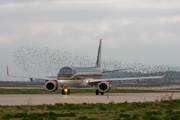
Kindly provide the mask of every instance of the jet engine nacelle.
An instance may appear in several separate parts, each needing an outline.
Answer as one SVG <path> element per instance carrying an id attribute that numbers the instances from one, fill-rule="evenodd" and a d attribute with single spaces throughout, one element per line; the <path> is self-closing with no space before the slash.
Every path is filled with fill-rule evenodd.
<path id="1" fill-rule="evenodd" d="M 52 92 L 56 91 L 58 88 L 58 83 L 52 80 L 49 81 L 48 80 L 45 84 L 45 87 L 47 91 Z"/>
<path id="2" fill-rule="evenodd" d="M 111 84 L 110 83 L 106 81 L 103 81 L 99 83 L 98 86 L 98 90 L 101 92 L 108 92 L 110 90 L 111 86 Z"/>

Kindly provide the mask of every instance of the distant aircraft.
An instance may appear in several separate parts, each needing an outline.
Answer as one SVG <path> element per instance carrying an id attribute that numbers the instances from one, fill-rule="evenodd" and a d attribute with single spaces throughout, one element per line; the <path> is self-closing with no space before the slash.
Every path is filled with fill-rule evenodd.
<path id="1" fill-rule="evenodd" d="M 128 80 L 135 80 L 139 81 L 142 79 L 161 79 L 166 77 L 167 75 L 167 74 L 164 76 L 158 76 L 140 77 L 121 78 L 112 78 L 104 79 L 102 78 L 102 74 L 105 73 L 124 70 L 126 69 L 122 69 L 105 71 L 101 68 L 101 49 L 102 39 L 100 39 L 100 42 L 98 52 L 97 59 L 95 67 L 74 67 L 72 66 L 62 67 L 59 72 L 56 78 L 53 79 L 48 77 L 48 78 L 31 77 L 23 76 L 17 76 L 9 75 L 8 66 L 7 67 L 7 75 L 13 77 L 29 78 L 32 82 L 34 78 L 35 79 L 42 79 L 46 81 L 45 86 L 46 90 L 52 92 L 56 91 L 59 88 L 57 87 L 61 87 L 62 89 L 62 95 L 69 95 L 70 93 L 70 91 L 68 87 L 75 87 L 82 88 L 89 87 L 93 87 L 93 86 L 97 87 L 96 91 L 96 95 L 100 95 L 98 94 L 104 95 L 104 92 L 108 92 L 110 90 L 112 81 L 120 81 L 120 82 Z"/>

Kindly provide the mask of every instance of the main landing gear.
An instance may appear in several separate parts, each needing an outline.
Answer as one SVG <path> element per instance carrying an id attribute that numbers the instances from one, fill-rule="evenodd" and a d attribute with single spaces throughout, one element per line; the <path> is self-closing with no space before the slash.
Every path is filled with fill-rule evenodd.
<path id="1" fill-rule="evenodd" d="M 99 95 L 100 92 L 102 94 L 100 95 L 104 95 L 104 92 L 101 92 L 97 89 L 96 90 L 96 95 Z"/>
<path id="2" fill-rule="evenodd" d="M 70 93 L 70 91 L 67 86 L 63 86 L 62 93 L 62 95 L 69 95 Z"/>

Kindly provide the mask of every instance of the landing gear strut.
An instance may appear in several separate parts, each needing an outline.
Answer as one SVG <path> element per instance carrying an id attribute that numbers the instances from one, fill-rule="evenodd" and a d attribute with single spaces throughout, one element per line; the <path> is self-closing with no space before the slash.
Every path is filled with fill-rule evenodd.
<path id="1" fill-rule="evenodd" d="M 100 95 L 104 95 L 104 92 L 101 92 L 97 89 L 96 90 L 96 95 L 99 95 L 100 92 L 102 94 Z"/>

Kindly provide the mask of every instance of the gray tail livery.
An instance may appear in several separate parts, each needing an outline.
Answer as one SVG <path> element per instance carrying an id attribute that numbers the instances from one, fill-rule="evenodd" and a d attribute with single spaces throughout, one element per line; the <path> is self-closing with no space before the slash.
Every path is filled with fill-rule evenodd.
<path id="1" fill-rule="evenodd" d="M 97 60 L 96 65 L 96 67 L 101 67 L 101 63 L 100 65 L 101 61 L 101 47 L 102 39 L 100 39 L 99 47 L 98 52 Z"/>

